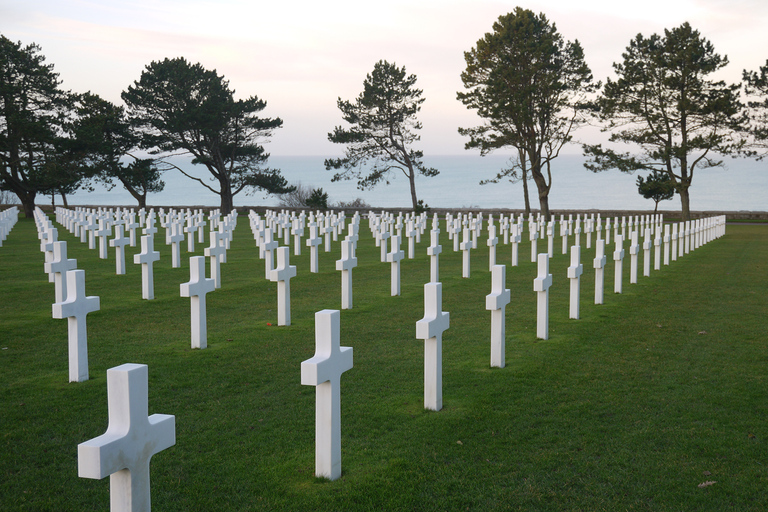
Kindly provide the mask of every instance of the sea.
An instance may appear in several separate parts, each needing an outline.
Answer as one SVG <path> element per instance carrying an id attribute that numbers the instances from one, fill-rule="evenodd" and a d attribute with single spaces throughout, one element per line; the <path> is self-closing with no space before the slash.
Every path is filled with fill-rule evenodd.
<path id="1" fill-rule="evenodd" d="M 416 196 L 432 208 L 525 208 L 522 182 L 512 183 L 506 179 L 498 183 L 481 185 L 481 181 L 494 178 L 500 170 L 510 166 L 509 156 L 492 154 L 487 156 L 465 155 L 424 156 L 425 165 L 440 170 L 436 177 L 416 177 Z M 638 174 L 628 174 L 613 170 L 594 173 L 583 167 L 585 159 L 582 155 L 565 154 L 553 161 L 549 204 L 551 210 L 652 210 L 655 202 L 644 198 L 638 193 L 636 182 Z M 768 211 L 768 161 L 726 157 L 724 167 L 695 171 L 690 192 L 691 211 Z M 389 183 L 381 183 L 371 190 L 358 190 L 356 180 L 332 182 L 333 171 L 324 170 L 324 156 L 270 156 L 267 166 L 280 169 L 289 183 L 312 188 L 322 188 L 329 196 L 329 203 L 349 202 L 359 198 L 370 206 L 386 208 L 411 207 L 408 179 L 399 171 L 393 172 Z M 175 170 L 164 173 L 165 188 L 162 192 L 148 195 L 149 206 L 220 206 L 219 196 Z M 99 185 L 93 192 L 79 191 L 67 198 L 71 206 L 83 205 L 130 206 L 137 203 L 119 184 L 110 191 Z M 237 207 L 259 206 L 279 207 L 280 197 L 255 190 L 250 196 L 243 192 L 235 196 L 234 202 Z M 212 180 L 206 169 L 182 157 L 176 157 L 175 163 L 190 173 L 204 180 Z M 676 195 L 672 200 L 659 203 L 659 210 L 680 210 L 680 200 Z M 538 210 L 538 197 L 535 184 L 529 180 L 530 207 Z M 210 181 L 215 189 L 217 182 Z"/>

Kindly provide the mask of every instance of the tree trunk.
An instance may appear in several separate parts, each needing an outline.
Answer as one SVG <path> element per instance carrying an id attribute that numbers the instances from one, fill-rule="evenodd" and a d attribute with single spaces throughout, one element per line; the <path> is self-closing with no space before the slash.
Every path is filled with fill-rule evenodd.
<path id="1" fill-rule="evenodd" d="M 26 218 L 30 219 L 34 218 L 35 200 L 36 192 L 32 191 L 14 191 L 19 200 L 22 204 L 24 212 Z"/>
<path id="2" fill-rule="evenodd" d="M 529 192 L 528 188 L 527 179 L 527 169 L 524 167 L 522 171 L 522 175 L 524 194 L 525 216 L 529 216 L 531 212 Z"/>
<path id="3" fill-rule="evenodd" d="M 228 215 L 233 209 L 233 195 L 231 189 L 230 183 L 225 179 L 220 179 L 220 198 L 221 200 L 220 205 L 221 215 Z"/>
<path id="4" fill-rule="evenodd" d="M 413 210 L 415 211 L 417 210 L 418 202 L 416 194 L 415 181 L 415 174 L 413 168 L 409 164 L 409 175 L 408 173 L 412 203 Z"/>
<path id="5" fill-rule="evenodd" d="M 67 197 L 66 199 L 66 194 L 62 192 L 61 194 L 63 205 L 63 207 L 67 208 L 68 206 Z"/>
<path id="6" fill-rule="evenodd" d="M 682 219 L 684 221 L 690 221 L 691 219 L 690 209 L 689 194 L 689 188 L 686 186 L 682 186 L 678 188 L 678 193 L 680 197 L 681 201 Z"/>

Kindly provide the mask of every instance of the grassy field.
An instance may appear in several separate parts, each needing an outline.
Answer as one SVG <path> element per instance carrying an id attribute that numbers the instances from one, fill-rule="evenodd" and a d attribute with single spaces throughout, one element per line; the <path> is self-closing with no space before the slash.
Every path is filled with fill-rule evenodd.
<path id="1" fill-rule="evenodd" d="M 189 300 L 179 296 L 179 284 L 190 279 L 185 245 L 182 269 L 171 269 L 170 248 L 156 240 L 162 257 L 155 267 L 155 301 L 141 300 L 141 269 L 131 261 L 136 248 L 127 251 L 128 275 L 116 276 L 113 248 L 107 261 L 56 226 L 86 276 L 86 294 L 100 296 L 101 310 L 88 316 L 90 381 L 68 384 L 66 321 L 51 318 L 54 290 L 45 273 L 33 221 L 21 219 L 0 249 L 0 508 L 4 511 L 89 511 L 109 508 L 109 482 L 77 477 L 77 444 L 103 434 L 108 424 L 106 370 L 130 361 L 149 365 L 149 413 L 175 414 L 177 444 L 151 459 L 152 503 L 157 511 L 332 510 L 640 510 L 768 510 L 768 225 L 729 226 L 725 235 L 631 285 L 627 260 L 623 295 L 613 294 L 613 261 L 606 268 L 605 305 L 594 306 L 594 249 L 582 248 L 581 320 L 568 320 L 567 256 L 561 255 L 559 236 L 555 244 L 549 341 L 536 340 L 536 298 L 531 285 L 536 273 L 527 241 L 520 247 L 520 266 L 506 268 L 512 300 L 507 309 L 506 368 L 490 368 L 490 313 L 484 309 L 491 282 L 484 237 L 472 253 L 471 279 L 461 279 L 461 256 L 442 232 L 443 310 L 450 312 L 450 328 L 443 336 L 443 411 L 429 412 L 423 409 L 423 342 L 415 338 L 415 322 L 423 316 L 423 284 L 429 280 L 428 236 L 423 237 L 415 259 L 402 261 L 402 296 L 390 297 L 390 273 L 363 222 L 354 273 L 354 309 L 341 312 L 341 345 L 354 347 L 354 368 L 342 376 L 342 478 L 333 482 L 314 478 L 314 388 L 300 385 L 300 363 L 314 354 L 314 312 L 340 308 L 339 242 L 330 253 L 320 252 L 320 274 L 310 274 L 308 248 L 290 259 L 299 272 L 292 282 L 292 327 L 277 327 L 276 284 L 267 280 L 245 216 L 241 216 L 222 274 L 223 288 L 208 295 L 208 349 L 190 349 Z M 499 246 L 499 263 L 509 263 L 509 246 Z"/>

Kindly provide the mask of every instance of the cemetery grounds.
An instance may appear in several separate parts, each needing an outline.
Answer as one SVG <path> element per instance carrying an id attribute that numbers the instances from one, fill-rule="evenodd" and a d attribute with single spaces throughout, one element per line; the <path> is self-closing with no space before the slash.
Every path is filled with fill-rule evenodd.
<path id="1" fill-rule="evenodd" d="M 606 248 L 605 305 L 594 306 L 594 249 L 582 247 L 581 320 L 568 319 L 568 255 L 562 255 L 558 236 L 551 265 L 549 341 L 536 340 L 535 264 L 530 261 L 530 243 L 524 234 L 517 267 L 510 267 L 510 245 L 498 245 L 497 263 L 506 264 L 511 300 L 506 313 L 506 368 L 490 368 L 490 316 L 484 301 L 491 288 L 485 230 L 471 254 L 471 278 L 462 279 L 462 253 L 454 251 L 441 221 L 440 279 L 443 284 L 443 311 L 450 312 L 450 327 L 443 335 L 443 410 L 431 413 L 423 409 L 423 341 L 415 339 L 415 323 L 424 315 L 424 284 L 429 281 L 428 230 L 416 247 L 416 259 L 401 261 L 401 297 L 390 297 L 390 264 L 384 263 L 363 219 L 353 275 L 354 309 L 341 311 L 341 345 L 354 347 L 354 367 L 341 377 L 342 477 L 333 482 L 314 477 L 315 389 L 300 384 L 300 363 L 314 355 L 314 312 L 340 308 L 340 273 L 335 270 L 341 242 L 328 254 L 320 247 L 319 274 L 309 273 L 309 248 L 290 258 L 299 273 L 291 282 L 292 326 L 277 328 L 276 283 L 267 280 L 245 215 L 240 215 L 227 261 L 221 266 L 222 288 L 207 295 L 208 349 L 190 349 L 190 300 L 179 296 L 179 285 L 189 280 L 189 256 L 183 243 L 182 269 L 171 269 L 170 248 L 156 235 L 155 300 L 141 300 L 141 269 L 131 261 L 140 248 L 126 248 L 127 276 L 115 275 L 114 248 L 105 261 L 57 224 L 59 239 L 68 241 L 68 253 L 86 273 L 86 293 L 100 297 L 101 309 L 87 316 L 90 381 L 70 384 L 67 377 L 67 322 L 50 317 L 54 290 L 45 273 L 33 220 L 21 218 L 0 249 L 0 509 L 7 511 L 67 511 L 108 510 L 110 482 L 77 477 L 77 445 L 104 433 L 108 423 L 106 370 L 128 362 L 149 365 L 149 412 L 176 415 L 176 445 L 152 457 L 151 490 L 155 511 L 326 510 L 767 510 L 768 502 L 768 225 L 729 225 L 724 235 L 630 285 L 628 260 L 624 264 L 623 294 L 613 294 L 613 242 Z"/>

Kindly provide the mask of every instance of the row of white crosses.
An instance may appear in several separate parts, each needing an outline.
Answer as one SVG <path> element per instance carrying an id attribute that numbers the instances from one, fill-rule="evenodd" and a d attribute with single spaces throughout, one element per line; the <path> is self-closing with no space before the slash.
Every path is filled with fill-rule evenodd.
<path id="1" fill-rule="evenodd" d="M 113 506 L 129 505 L 133 502 L 149 502 L 149 483 L 148 471 L 149 459 L 154 453 L 176 443 L 172 416 L 158 415 L 146 418 L 146 392 L 143 400 L 130 400 L 128 389 L 142 387 L 137 385 L 123 385 L 125 399 L 117 400 L 110 389 L 110 412 L 122 408 L 127 412 L 114 414 L 115 427 L 110 413 L 110 425 L 106 434 L 79 447 L 79 464 L 81 477 L 102 478 L 108 474 L 112 475 L 111 493 Z M 338 310 L 318 312 L 316 335 L 318 346 L 315 357 L 302 363 L 302 384 L 317 385 L 316 452 L 316 475 L 337 479 L 341 471 L 340 447 L 339 376 L 352 367 L 352 348 L 339 346 Z M 425 407 L 439 410 L 442 406 L 440 340 L 449 323 L 448 313 L 442 312 L 441 283 L 428 283 L 425 287 L 425 317 L 417 323 L 417 337 L 425 339 Z M 492 266 L 493 280 L 493 291 L 487 298 L 487 308 L 494 311 L 493 319 L 501 316 L 502 321 L 493 321 L 492 338 L 499 339 L 503 348 L 503 308 L 509 301 L 509 290 L 503 289 L 504 265 Z M 432 277 L 437 280 L 438 271 L 437 258 L 440 252 L 437 242 L 438 230 L 435 223 L 433 227 L 433 238 L 428 253 L 434 263 Z M 568 277 L 576 280 L 581 273 L 581 266 L 578 262 L 579 247 L 575 245 Z M 125 365 L 109 371 L 127 374 L 144 369 L 143 387 L 146 391 L 146 367 L 142 365 Z M 539 291 L 547 293 L 552 281 L 545 268 L 543 274 Z M 503 349 L 492 349 L 492 365 L 503 365 Z M 337 262 L 337 269 L 344 270 L 341 262 L 349 259 L 352 240 L 345 240 L 346 256 Z M 540 270 L 548 264 L 548 254 L 542 254 L 539 258 Z M 157 448 L 151 452 L 145 450 L 149 444 Z M 202 258 L 193 266 L 199 269 Z M 167 426 L 151 428 L 162 423 Z M 282 253 L 287 254 L 288 248 L 284 247 Z"/>
<path id="2" fill-rule="evenodd" d="M 46 253 L 44 269 L 53 279 L 55 289 L 54 294 L 55 298 L 52 308 L 52 317 L 58 319 L 68 318 L 68 370 L 70 382 L 82 382 L 89 379 L 86 314 L 100 310 L 100 297 L 85 295 L 85 271 L 76 269 L 77 261 L 67 257 L 67 242 L 57 240 L 58 232 L 41 209 L 36 208 L 34 214 L 42 251 Z"/>
<path id="3" fill-rule="evenodd" d="M 18 207 L 14 206 L 1 211 L 0 212 L 0 247 L 2 247 L 5 240 L 12 229 L 18 221 L 18 214 L 19 212 Z"/>

